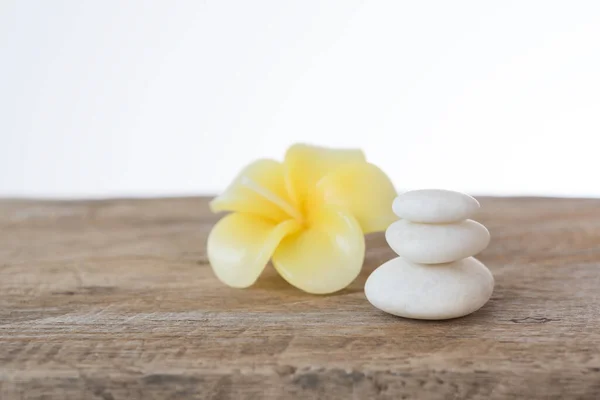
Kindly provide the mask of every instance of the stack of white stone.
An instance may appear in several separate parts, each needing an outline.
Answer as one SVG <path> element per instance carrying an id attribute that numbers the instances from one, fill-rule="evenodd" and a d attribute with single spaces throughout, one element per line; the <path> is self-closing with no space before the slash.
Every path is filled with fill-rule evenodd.
<path id="1" fill-rule="evenodd" d="M 398 196 L 393 203 L 393 210 L 401 219 L 389 226 L 386 232 L 386 239 L 391 248 L 400 256 L 387 262 L 375 270 L 369 277 L 365 286 L 365 293 L 370 303 L 383 311 L 402 317 L 433 320 L 455 318 L 469 314 L 481 308 L 491 297 L 495 279 L 484 264 L 472 257 L 487 247 L 490 237 L 488 230 L 481 224 L 468 218 L 479 208 L 479 203 L 472 197 L 460 192 L 436 189 L 408 191 Z"/>

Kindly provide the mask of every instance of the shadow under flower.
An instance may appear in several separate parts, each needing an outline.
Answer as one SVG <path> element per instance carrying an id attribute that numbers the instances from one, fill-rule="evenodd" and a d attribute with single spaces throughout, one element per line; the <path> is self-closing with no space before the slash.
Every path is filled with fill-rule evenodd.
<path id="1" fill-rule="evenodd" d="M 286 281 L 281 277 L 270 263 L 269 263 L 259 278 L 254 285 L 247 289 L 248 290 L 270 291 L 282 293 L 283 292 L 296 296 L 319 297 L 325 297 L 345 295 L 362 291 L 364 284 L 364 279 L 359 287 L 355 285 L 356 281 L 348 287 L 344 289 L 334 293 L 318 295 L 305 292 L 295 287 Z M 359 280 L 360 276 L 356 279 Z"/>

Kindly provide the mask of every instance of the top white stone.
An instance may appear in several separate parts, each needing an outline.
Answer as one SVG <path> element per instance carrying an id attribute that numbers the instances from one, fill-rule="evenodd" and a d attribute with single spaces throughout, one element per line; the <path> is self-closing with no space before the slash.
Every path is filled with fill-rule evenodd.
<path id="1" fill-rule="evenodd" d="M 449 223 L 463 220 L 472 216 L 480 207 L 479 202 L 474 198 L 464 193 L 454 191 L 439 189 L 423 189 L 417 190 L 409 191 L 399 195 L 394 201 L 392 207 L 395 214 L 401 218 L 412 222 L 425 223 Z"/>

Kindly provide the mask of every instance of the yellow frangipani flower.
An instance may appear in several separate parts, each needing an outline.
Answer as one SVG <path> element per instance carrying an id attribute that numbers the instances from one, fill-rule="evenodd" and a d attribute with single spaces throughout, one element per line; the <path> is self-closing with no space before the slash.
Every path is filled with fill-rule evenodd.
<path id="1" fill-rule="evenodd" d="M 396 192 L 388 177 L 377 167 L 367 162 L 361 150 L 331 149 L 296 143 L 288 149 L 283 163 L 267 159 L 258 160 L 244 168 L 230 186 L 210 203 L 213 212 L 231 211 L 213 227 L 208 239 L 207 250 L 210 263 L 217 277 L 224 283 L 232 287 L 245 288 L 254 283 L 270 260 L 281 276 L 292 285 L 309 293 L 322 294 L 335 292 L 348 286 L 358 275 L 363 265 L 365 249 L 364 234 L 383 230 L 396 219 L 391 207 Z"/>

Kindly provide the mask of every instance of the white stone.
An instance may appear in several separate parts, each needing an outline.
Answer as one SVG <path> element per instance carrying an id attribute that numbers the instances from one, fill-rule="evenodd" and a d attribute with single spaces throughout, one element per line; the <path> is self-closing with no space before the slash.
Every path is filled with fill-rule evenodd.
<path id="1" fill-rule="evenodd" d="M 368 300 L 373 306 L 385 312 L 406 318 L 436 320 L 460 317 L 471 313 L 482 307 L 489 299 L 493 291 L 494 279 L 490 271 L 479 261 L 472 257 L 450 263 L 434 265 L 425 265 L 412 262 L 402 257 L 398 257 L 387 262 L 375 270 L 368 278 L 365 285 L 365 293 Z"/>
<path id="2" fill-rule="evenodd" d="M 459 221 L 471 217 L 480 207 L 479 202 L 474 198 L 466 194 L 460 192 L 438 189 L 425 189 L 419 190 L 409 191 L 399 195 L 394 201 L 392 207 L 395 214 L 401 218 L 414 222 L 429 223 L 446 223 Z"/>
<path id="3" fill-rule="evenodd" d="M 489 231 L 481 224 L 472 220 L 466 220 L 454 223 L 437 225 L 416 223 L 405 220 L 400 220 L 391 224 L 386 231 L 386 239 L 391 248 L 399 255 L 415 262 L 429 264 L 450 262 L 474 255 L 486 248 L 490 240 Z"/>

